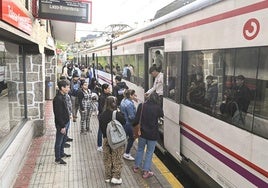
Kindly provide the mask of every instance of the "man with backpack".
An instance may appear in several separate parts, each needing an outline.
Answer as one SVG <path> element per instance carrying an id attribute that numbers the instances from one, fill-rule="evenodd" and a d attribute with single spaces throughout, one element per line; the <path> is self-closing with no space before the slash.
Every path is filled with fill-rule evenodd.
<path id="1" fill-rule="evenodd" d="M 125 90 L 129 88 L 128 87 L 125 82 L 121 81 L 122 77 L 121 79 L 121 76 L 117 75 L 115 78 L 115 82 L 116 84 L 113 89 L 113 94 L 117 99 L 117 106 L 120 106 L 120 104 L 122 100 L 124 98 L 124 94 L 123 96 Z"/>

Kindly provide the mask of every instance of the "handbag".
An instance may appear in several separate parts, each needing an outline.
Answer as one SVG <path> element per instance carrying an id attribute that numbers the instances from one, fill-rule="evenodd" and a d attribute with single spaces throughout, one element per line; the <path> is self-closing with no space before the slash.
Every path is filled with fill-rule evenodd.
<path id="1" fill-rule="evenodd" d="M 133 136 L 134 140 L 140 137 L 141 133 L 141 129 L 140 131 L 141 127 L 141 120 L 143 108 L 143 103 L 142 105 L 142 109 L 141 110 L 139 122 L 133 129 Z"/>

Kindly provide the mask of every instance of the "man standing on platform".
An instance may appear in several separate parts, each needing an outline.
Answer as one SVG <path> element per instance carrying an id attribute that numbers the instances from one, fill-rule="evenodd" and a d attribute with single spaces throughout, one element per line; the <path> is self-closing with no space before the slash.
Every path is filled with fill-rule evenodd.
<path id="1" fill-rule="evenodd" d="M 66 134 L 66 127 L 67 127 L 70 120 L 69 112 L 68 109 L 66 101 L 66 94 L 68 94 L 70 87 L 70 86 L 66 80 L 60 80 L 58 83 L 58 87 L 59 91 L 53 100 L 53 109 L 55 120 L 56 131 L 55 150 L 55 161 L 57 164 L 61 164 L 66 165 L 67 163 L 61 159 L 65 157 L 69 157 L 72 155 L 65 154 L 64 151 L 65 140 L 64 138 Z"/>

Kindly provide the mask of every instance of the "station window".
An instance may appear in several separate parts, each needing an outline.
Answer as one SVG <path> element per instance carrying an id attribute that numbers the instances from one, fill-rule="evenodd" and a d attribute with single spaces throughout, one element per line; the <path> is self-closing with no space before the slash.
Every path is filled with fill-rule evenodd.
<path id="1" fill-rule="evenodd" d="M 194 108 L 223 120 L 233 125 L 267 138 L 268 138 L 268 100 L 267 96 L 268 80 L 267 74 L 268 68 L 268 62 L 267 47 L 257 48 L 244 48 L 236 49 L 214 50 L 194 51 L 185 53 L 185 59 L 187 63 L 187 81 L 185 86 L 187 89 L 185 93 L 185 103 Z"/>
<path id="2" fill-rule="evenodd" d="M 25 118 L 25 96 L 23 76 L 24 75 L 22 58 L 19 54 L 19 46 L 15 44 L 3 41 L 0 41 L 0 107 L 1 105 L 0 112 L 0 145 L 3 145 L 1 141 L 7 140 L 7 137 L 11 136 L 11 134 Z"/>

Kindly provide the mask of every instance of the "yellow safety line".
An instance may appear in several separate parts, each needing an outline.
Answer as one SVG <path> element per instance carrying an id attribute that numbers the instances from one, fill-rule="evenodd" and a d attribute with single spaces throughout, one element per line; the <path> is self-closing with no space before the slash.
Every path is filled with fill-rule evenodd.
<path id="1" fill-rule="evenodd" d="M 152 160 L 155 165 L 161 173 L 166 179 L 170 184 L 172 187 L 177 188 L 183 188 L 182 184 L 178 181 L 175 177 L 167 168 L 158 157 L 154 154 Z"/>

